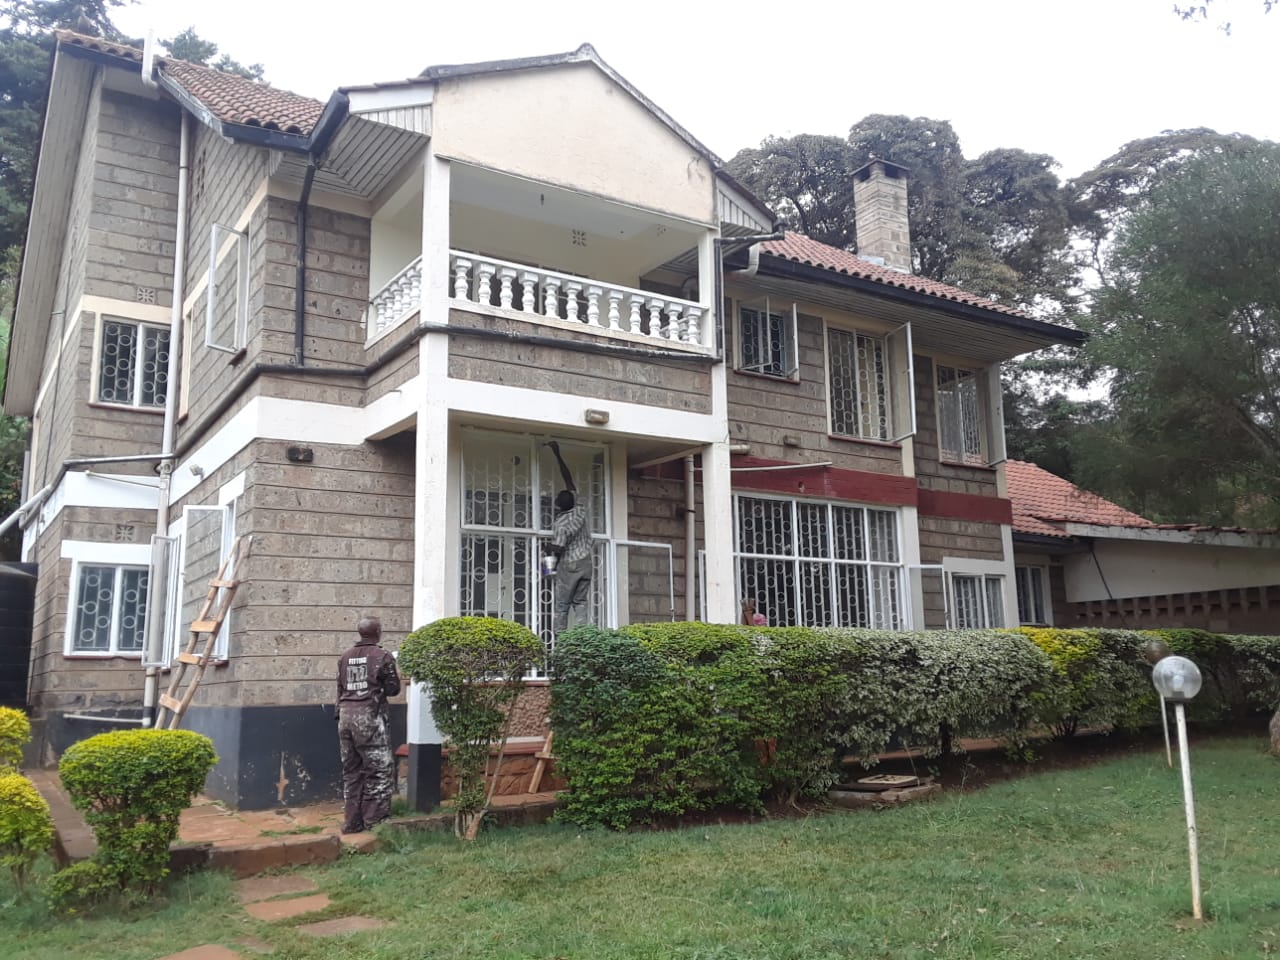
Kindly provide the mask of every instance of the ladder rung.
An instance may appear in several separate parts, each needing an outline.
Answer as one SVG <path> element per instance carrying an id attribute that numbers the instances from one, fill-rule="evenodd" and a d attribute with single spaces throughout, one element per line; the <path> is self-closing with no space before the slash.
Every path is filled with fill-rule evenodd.
<path id="1" fill-rule="evenodd" d="M 178 661 L 185 664 L 200 665 L 203 659 L 200 655 L 186 652 L 180 652 L 177 656 Z"/>
<path id="2" fill-rule="evenodd" d="M 210 633 L 215 632 L 220 629 L 221 624 L 215 620 L 199 620 L 192 622 L 190 629 L 192 633 Z"/>
<path id="3" fill-rule="evenodd" d="M 210 587 L 219 588 L 231 588 L 238 587 L 240 580 L 230 580 L 214 579 L 209 582 Z"/>
<path id="4" fill-rule="evenodd" d="M 160 704 L 164 708 L 177 712 L 181 707 L 181 701 L 166 694 L 161 694 L 159 698 Z"/>

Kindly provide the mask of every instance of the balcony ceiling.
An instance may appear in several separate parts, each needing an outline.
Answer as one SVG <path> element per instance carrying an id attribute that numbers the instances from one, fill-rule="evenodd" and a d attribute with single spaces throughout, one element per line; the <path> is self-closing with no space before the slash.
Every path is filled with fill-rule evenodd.
<path id="1" fill-rule="evenodd" d="M 326 154 L 315 178 L 315 189 L 370 201 L 399 178 L 426 146 L 428 138 L 424 135 L 351 115 L 343 124 Z M 306 157 L 299 154 L 277 153 L 273 175 L 300 183 L 306 174 Z"/>

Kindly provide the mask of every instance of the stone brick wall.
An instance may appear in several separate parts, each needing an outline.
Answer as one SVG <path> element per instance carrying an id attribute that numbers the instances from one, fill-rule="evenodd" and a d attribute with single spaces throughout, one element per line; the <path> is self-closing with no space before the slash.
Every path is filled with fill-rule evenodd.
<path id="1" fill-rule="evenodd" d="M 989 467 L 944 463 L 939 460 L 938 443 L 938 427 L 935 401 L 934 378 L 934 365 L 931 358 L 917 354 L 914 358 L 917 430 L 914 440 L 916 473 L 920 488 L 990 497 L 997 497 L 996 471 Z"/>
<path id="2" fill-rule="evenodd" d="M 998 561 L 1004 559 L 1000 524 L 950 519 L 921 515 L 919 519 L 919 529 L 921 560 L 923 564 L 940 564 L 946 557 Z M 941 629 L 946 625 L 942 577 L 935 575 L 922 577 L 922 589 L 926 629 Z M 1008 583 L 1006 589 L 1014 590 L 1014 583 Z"/>
<path id="3" fill-rule="evenodd" d="M 726 355 L 729 366 L 727 389 L 731 440 L 751 443 L 751 456 L 797 463 L 829 458 L 839 468 L 901 475 L 902 455 L 899 445 L 855 441 L 831 436 L 829 431 L 824 323 L 820 317 L 801 313 L 797 319 L 799 383 L 737 371 L 737 316 L 735 303 L 725 326 Z M 798 446 L 784 442 L 784 436 L 798 440 Z"/>
<path id="4" fill-rule="evenodd" d="M 588 353 L 545 345 L 499 341 L 462 336 L 450 336 L 449 375 L 454 378 L 486 382 L 699 413 L 710 413 L 710 369 L 706 363 L 643 359 Z M 450 324 L 458 327 L 479 326 L 487 329 L 568 341 L 600 341 L 577 331 L 567 331 L 500 317 L 485 317 L 462 311 L 451 311 Z"/>
<path id="5" fill-rule="evenodd" d="M 628 478 L 628 539 L 671 544 L 675 602 L 675 619 L 685 619 L 684 581 L 686 565 L 686 531 L 684 515 L 685 494 L 683 480 L 662 478 L 633 471 Z M 634 623 L 671 621 L 666 555 L 654 550 L 626 550 L 629 621 Z M 701 484 L 696 487 L 695 511 L 701 512 Z M 701 519 L 696 528 L 696 549 L 702 548 Z"/>

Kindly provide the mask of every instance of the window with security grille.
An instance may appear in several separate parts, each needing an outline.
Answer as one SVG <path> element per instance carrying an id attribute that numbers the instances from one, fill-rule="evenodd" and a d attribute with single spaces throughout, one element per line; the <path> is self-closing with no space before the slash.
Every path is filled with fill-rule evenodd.
<path id="1" fill-rule="evenodd" d="M 459 604 L 460 615 L 497 617 L 521 623 L 540 635 L 550 653 L 554 644 L 555 577 L 541 577 L 538 563 L 551 540 L 555 498 L 563 483 L 551 453 L 535 438 L 468 429 L 464 439 L 462 475 Z M 575 479 L 578 500 L 586 502 L 593 536 L 592 573 L 586 616 L 589 623 L 605 625 L 608 607 L 609 477 L 604 447 L 561 441 L 561 451 Z M 546 676 L 540 668 L 534 676 Z"/>
<path id="2" fill-rule="evenodd" d="M 1017 566 L 1015 572 L 1018 612 L 1020 624 L 1041 625 L 1051 624 L 1049 605 L 1046 601 L 1047 569 L 1039 566 Z"/>
<path id="3" fill-rule="evenodd" d="M 837 626 L 897 629 L 906 627 L 908 604 L 903 585 L 903 571 L 896 511 L 815 501 L 739 496 L 736 500 L 736 559 L 740 599 L 752 600 L 771 625 Z"/>
<path id="4" fill-rule="evenodd" d="M 163 326 L 146 324 L 109 316 L 103 318 L 99 356 L 97 398 L 100 402 L 140 407 L 164 407 L 168 382 L 170 330 Z"/>
<path id="5" fill-rule="evenodd" d="M 941 460 L 966 464 L 985 464 L 987 460 L 984 453 L 982 420 L 978 376 L 974 370 L 938 364 L 936 368 L 936 400 L 939 436 L 939 455 Z"/>
<path id="6" fill-rule="evenodd" d="M 739 311 L 740 370 L 789 379 L 795 378 L 797 372 L 794 307 L 786 312 L 776 312 L 765 302 L 742 306 Z"/>
<path id="7" fill-rule="evenodd" d="M 148 592 L 148 569 L 144 567 L 120 566 L 97 564 L 81 564 L 77 566 L 73 586 L 71 624 L 68 653 L 79 654 L 141 656 L 145 641 Z"/>
<path id="8" fill-rule="evenodd" d="M 888 395 L 889 368 L 885 340 L 848 330 L 828 328 L 828 363 L 831 428 L 833 434 L 853 438 L 883 440 L 891 440 L 891 424 Z"/>
<path id="9" fill-rule="evenodd" d="M 959 629 L 1004 628 L 1003 584 L 1004 577 L 962 574 L 952 574 L 951 581 L 954 626 Z"/>

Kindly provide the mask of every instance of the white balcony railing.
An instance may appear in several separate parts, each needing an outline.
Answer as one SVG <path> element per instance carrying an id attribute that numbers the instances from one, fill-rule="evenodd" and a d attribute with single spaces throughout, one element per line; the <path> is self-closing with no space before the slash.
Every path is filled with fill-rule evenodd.
<path id="1" fill-rule="evenodd" d="M 471 307 L 490 307 L 515 312 L 534 322 L 556 321 L 581 324 L 593 333 L 625 339 L 639 338 L 696 347 L 703 346 L 705 308 L 693 302 L 626 287 L 454 250 L 450 256 L 450 291 L 454 302 Z M 368 340 L 373 341 L 419 311 L 422 288 L 422 262 L 419 256 L 391 279 L 371 298 L 366 318 Z"/>
<path id="2" fill-rule="evenodd" d="M 421 265 L 421 255 L 392 278 L 371 298 L 366 319 L 367 338 L 372 341 L 420 310 L 422 276 Z"/>
<path id="3" fill-rule="evenodd" d="M 451 290 L 453 301 L 515 311 L 534 321 L 557 321 L 583 324 L 590 332 L 605 335 L 624 334 L 693 346 L 703 346 L 703 308 L 695 303 L 636 289 L 463 252 L 450 251 Z"/>

